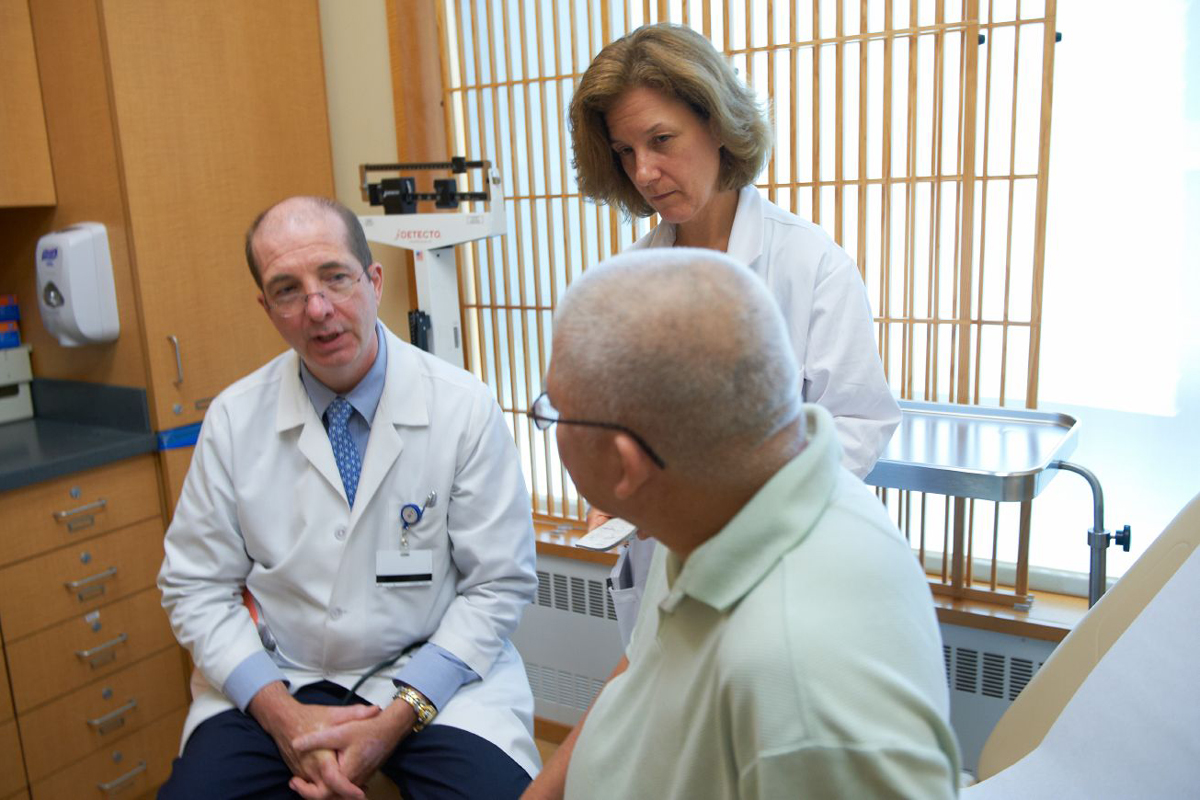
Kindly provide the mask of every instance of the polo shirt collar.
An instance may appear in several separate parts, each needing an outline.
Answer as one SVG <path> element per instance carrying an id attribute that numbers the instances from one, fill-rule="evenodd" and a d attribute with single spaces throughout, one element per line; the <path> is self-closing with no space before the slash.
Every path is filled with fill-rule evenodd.
<path id="1" fill-rule="evenodd" d="M 841 448 L 830 413 L 814 403 L 803 406 L 808 438 L 805 449 L 767 481 L 743 508 L 718 533 L 695 550 L 681 567 L 678 558 L 668 551 L 666 557 L 668 575 L 674 575 L 668 595 L 659 606 L 663 612 L 672 613 L 684 597 L 691 597 L 721 612 L 728 610 L 755 587 L 786 553 L 795 548 L 808 534 L 829 504 L 840 473 Z"/>

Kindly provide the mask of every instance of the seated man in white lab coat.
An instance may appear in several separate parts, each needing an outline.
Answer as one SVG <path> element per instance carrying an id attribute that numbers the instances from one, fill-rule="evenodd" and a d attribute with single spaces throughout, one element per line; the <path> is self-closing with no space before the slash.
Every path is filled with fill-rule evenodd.
<path id="1" fill-rule="evenodd" d="M 247 233 L 246 256 L 260 292 L 259 302 L 291 349 L 224 390 L 208 410 L 166 541 L 159 585 L 176 637 L 190 652 L 207 687 L 195 696 L 184 730 L 184 748 L 160 797 L 363 797 L 361 787 L 378 769 L 398 783 L 405 797 L 516 797 L 540 765 L 532 737 L 532 697 L 520 658 L 508 638 L 537 587 L 531 509 L 514 443 L 492 394 L 472 376 L 403 342 L 376 320 L 383 277 L 354 214 L 336 202 L 303 197 L 287 199 L 264 212 Z"/>
<path id="2" fill-rule="evenodd" d="M 960 759 L 951 729 L 940 638 L 927 582 L 904 540 L 869 489 L 841 465 L 841 449 L 832 419 L 822 407 L 801 402 L 795 361 L 776 302 L 753 273 L 713 250 L 677 249 L 628 253 L 594 268 L 575 281 L 558 306 L 546 391 L 530 412 L 543 428 L 554 422 L 562 461 L 586 500 L 628 520 L 659 542 L 627 655 L 586 716 L 527 792 L 527 797 L 559 795 L 574 798 L 950 797 L 955 794 Z"/>

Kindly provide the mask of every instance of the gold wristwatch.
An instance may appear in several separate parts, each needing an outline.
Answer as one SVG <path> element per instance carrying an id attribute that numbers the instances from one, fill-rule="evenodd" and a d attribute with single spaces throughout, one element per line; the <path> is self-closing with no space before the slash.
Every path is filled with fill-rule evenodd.
<path id="1" fill-rule="evenodd" d="M 393 701 L 400 700 L 411 706 L 416 716 L 416 720 L 412 729 L 413 733 L 422 731 L 436 716 L 438 712 L 435 706 L 421 693 L 407 684 L 400 684 L 393 696 Z"/>

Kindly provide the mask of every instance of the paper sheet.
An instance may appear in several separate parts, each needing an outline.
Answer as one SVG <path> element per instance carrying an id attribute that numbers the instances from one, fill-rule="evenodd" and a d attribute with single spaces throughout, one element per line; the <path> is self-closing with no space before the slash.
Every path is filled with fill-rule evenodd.
<path id="1" fill-rule="evenodd" d="M 1200 552 L 1197 548 L 1091 671 L 1038 747 L 1026 757 L 987 780 L 961 791 L 965 800 L 988 800 L 992 798 L 1052 798 L 1056 800 L 1147 797 L 1162 798 L 1200 797 L 1200 620 Z"/>

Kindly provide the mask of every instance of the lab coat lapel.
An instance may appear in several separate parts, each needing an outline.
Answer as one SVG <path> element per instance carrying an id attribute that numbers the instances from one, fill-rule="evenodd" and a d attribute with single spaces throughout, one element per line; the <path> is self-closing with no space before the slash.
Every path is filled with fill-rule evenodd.
<path id="1" fill-rule="evenodd" d="M 763 229 L 764 201 L 756 186 L 750 184 L 739 191 L 738 203 L 727 247 L 727 254 L 736 261 L 752 269 L 763 250 Z"/>
<path id="2" fill-rule="evenodd" d="M 353 527 L 361 510 L 366 508 L 383 483 L 403 450 L 403 438 L 398 428 L 405 426 L 427 426 L 429 422 L 425 396 L 424 372 L 414 350 L 384 328 L 384 335 L 388 336 L 387 347 L 388 361 L 384 387 L 373 423 L 356 494 L 356 501 L 351 520 Z"/>
<path id="3" fill-rule="evenodd" d="M 286 431 L 302 425 L 298 446 L 301 453 L 346 501 L 345 490 L 333 454 L 327 433 L 310 400 L 300 378 L 298 356 L 292 351 L 283 369 L 277 411 L 277 432 L 281 434 Z"/>

